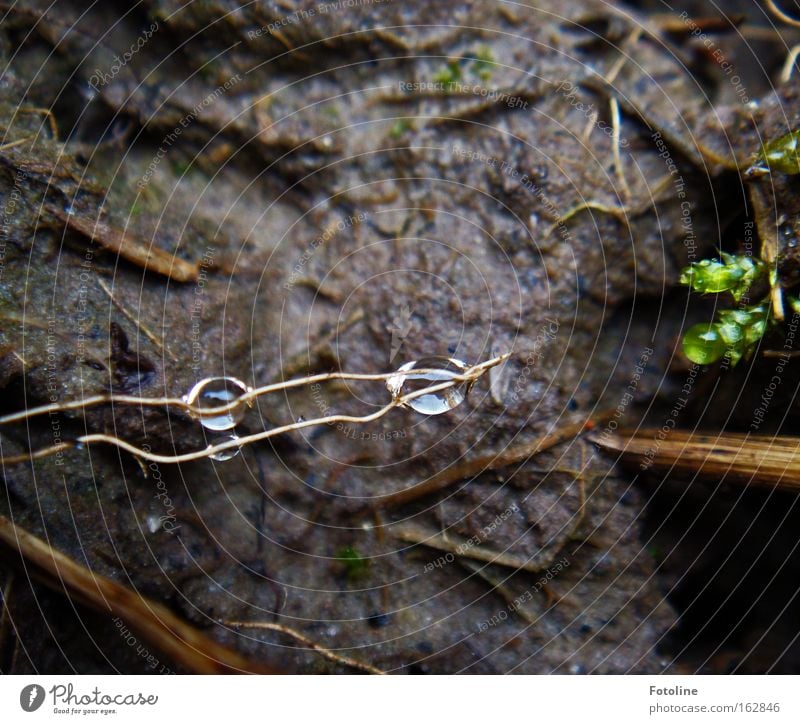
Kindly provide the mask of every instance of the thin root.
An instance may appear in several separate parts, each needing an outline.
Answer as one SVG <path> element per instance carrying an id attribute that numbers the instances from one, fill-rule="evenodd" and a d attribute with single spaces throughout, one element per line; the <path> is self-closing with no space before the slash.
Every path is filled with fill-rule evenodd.
<path id="1" fill-rule="evenodd" d="M 168 351 L 167 351 L 159 338 L 151 331 L 146 326 L 120 302 L 114 297 L 112 291 L 101 278 L 98 277 L 98 282 L 102 289 L 109 297 L 113 305 L 132 323 L 159 349 L 162 354 L 166 354 L 173 362 L 177 363 L 178 359 Z"/>
<path id="2" fill-rule="evenodd" d="M 475 477 L 486 472 L 511 465 L 534 457 L 562 442 L 575 438 L 608 418 L 613 410 L 605 410 L 589 417 L 574 421 L 570 421 L 532 441 L 518 446 L 509 448 L 498 454 L 490 454 L 460 463 L 446 469 L 422 482 L 379 499 L 374 505 L 377 508 L 386 509 L 407 503 L 425 495 L 434 493 L 462 480 Z"/>
<path id="3" fill-rule="evenodd" d="M 545 232 L 544 237 L 547 238 L 558 228 L 564 225 L 566 221 L 570 220 L 579 213 L 586 210 L 592 210 L 609 215 L 619 221 L 628 228 L 630 228 L 628 214 L 628 210 L 624 207 L 611 206 L 595 201 L 586 201 L 578 204 L 570 209 L 557 219 Z"/>
<path id="4" fill-rule="evenodd" d="M 37 108 L 19 108 L 18 113 L 31 113 L 42 114 L 47 116 L 53 139 L 57 141 L 59 134 L 57 123 L 54 115 L 50 109 L 35 107 Z"/>
<path id="5" fill-rule="evenodd" d="M 375 675 L 385 675 L 387 672 L 369 664 L 334 652 L 295 630 L 277 623 L 260 622 L 222 621 L 223 625 L 234 627 L 276 631 L 289 636 L 312 649 L 328 660 Z"/>

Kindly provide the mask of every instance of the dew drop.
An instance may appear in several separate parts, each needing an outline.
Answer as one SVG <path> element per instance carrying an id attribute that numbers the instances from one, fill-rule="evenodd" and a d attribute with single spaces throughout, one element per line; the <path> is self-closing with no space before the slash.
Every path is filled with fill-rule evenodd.
<path id="1" fill-rule="evenodd" d="M 248 391 L 248 387 L 239 379 L 232 377 L 211 377 L 202 380 L 196 384 L 184 398 L 186 403 L 204 410 L 211 410 L 215 408 L 222 407 L 238 399 Z M 240 404 L 232 409 L 215 416 L 205 416 L 193 415 L 206 429 L 216 431 L 230 430 L 243 419 L 246 411 L 244 404 Z"/>
<path id="2" fill-rule="evenodd" d="M 146 524 L 148 529 L 151 534 L 153 534 L 157 532 L 161 526 L 161 521 L 156 515 L 151 515 L 146 517 Z"/>
<path id="3" fill-rule="evenodd" d="M 386 387 L 395 399 L 413 392 L 450 380 L 466 371 L 469 367 L 458 359 L 435 356 L 409 362 L 400 367 L 397 372 L 386 380 Z M 470 386 L 468 382 L 460 382 L 446 389 L 412 399 L 403 404 L 422 414 L 435 415 L 450 411 L 463 402 Z M 414 374 L 413 369 L 428 369 L 434 371 Z"/>
<path id="4" fill-rule="evenodd" d="M 210 459 L 217 462 L 224 462 L 232 459 L 238 455 L 241 451 L 241 447 L 231 447 L 209 455 Z M 240 438 L 235 434 L 228 434 L 226 435 L 222 435 L 216 438 L 209 444 L 209 448 L 230 441 L 238 441 Z"/>

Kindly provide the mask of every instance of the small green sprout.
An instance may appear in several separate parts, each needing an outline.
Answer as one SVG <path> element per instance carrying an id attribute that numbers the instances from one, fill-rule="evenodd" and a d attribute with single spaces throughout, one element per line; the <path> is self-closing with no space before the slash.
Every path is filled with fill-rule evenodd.
<path id="1" fill-rule="evenodd" d="M 449 89 L 462 79 L 462 74 L 459 60 L 450 60 L 444 68 L 437 72 L 434 78 L 434 82 L 442 84 Z"/>
<path id="2" fill-rule="evenodd" d="M 724 356 L 727 346 L 715 324 L 702 323 L 692 326 L 685 334 L 683 340 L 683 348 L 686 355 L 691 361 L 700 364 L 709 364 L 716 361 Z"/>
<path id="3" fill-rule="evenodd" d="M 473 54 L 467 54 L 460 58 L 448 61 L 447 65 L 435 74 L 434 78 L 435 82 L 443 84 L 447 90 L 452 90 L 455 85 L 463 79 L 464 70 L 471 75 L 480 79 L 485 82 L 491 78 L 495 60 L 491 50 L 487 47 L 481 47 Z"/>
<path id="4" fill-rule="evenodd" d="M 184 176 L 187 172 L 191 166 L 191 162 L 187 160 L 176 160 L 172 162 L 172 167 L 174 174 L 180 176 Z"/>
<path id="5" fill-rule="evenodd" d="M 341 548 L 336 555 L 337 560 L 342 563 L 346 571 L 347 577 L 350 581 L 354 581 L 363 577 L 367 571 L 369 565 L 369 561 L 359 554 L 353 547 L 348 545 Z"/>
<path id="6" fill-rule="evenodd" d="M 727 356 L 731 366 L 735 366 L 743 357 L 748 357 L 766 332 L 770 318 L 771 307 L 767 299 L 753 305 L 718 311 L 715 322 L 695 324 L 684 334 L 683 349 L 688 359 L 698 364 L 710 364 Z M 755 283 L 769 276 L 764 262 L 750 257 L 721 253 L 721 260 L 705 260 L 692 264 L 683 270 L 679 281 L 700 293 L 714 293 L 729 292 L 738 304 Z"/>
<path id="7" fill-rule="evenodd" d="M 800 129 L 789 132 L 785 135 L 767 142 L 763 146 L 753 165 L 745 172 L 745 176 L 755 176 L 762 175 L 771 171 L 776 171 L 792 175 L 800 173 Z"/>
<path id="8" fill-rule="evenodd" d="M 391 127 L 389 134 L 393 139 L 400 139 L 407 131 L 411 130 L 412 126 L 410 122 L 406 119 L 399 119 Z"/>
<path id="9" fill-rule="evenodd" d="M 475 60 L 473 69 L 476 74 L 481 80 L 486 81 L 490 80 L 492 74 L 494 62 L 494 57 L 489 47 L 484 46 L 478 49 L 475 55 Z"/>

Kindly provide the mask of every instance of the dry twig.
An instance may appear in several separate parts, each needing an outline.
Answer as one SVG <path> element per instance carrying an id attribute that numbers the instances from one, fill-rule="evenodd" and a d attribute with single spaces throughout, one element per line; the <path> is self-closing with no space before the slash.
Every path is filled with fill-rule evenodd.
<path id="1" fill-rule="evenodd" d="M 797 492 L 800 488 L 800 439 L 793 437 L 726 433 L 707 434 L 673 430 L 665 440 L 658 440 L 658 429 L 623 430 L 611 435 L 592 434 L 589 439 L 602 448 L 619 452 L 624 461 L 640 465 L 644 469 L 650 468 L 719 479 L 723 477 L 750 485 L 776 486 Z"/>
<path id="2" fill-rule="evenodd" d="M 281 673 L 269 667 L 250 661 L 238 653 L 216 642 L 178 617 L 165 607 L 118 583 L 84 567 L 4 517 L 0 515 L 0 553 L 16 565 L 23 564 L 26 574 L 33 576 L 52 589 L 103 614 L 120 617 L 135 634 L 183 668 L 198 674 L 250 673 Z"/>

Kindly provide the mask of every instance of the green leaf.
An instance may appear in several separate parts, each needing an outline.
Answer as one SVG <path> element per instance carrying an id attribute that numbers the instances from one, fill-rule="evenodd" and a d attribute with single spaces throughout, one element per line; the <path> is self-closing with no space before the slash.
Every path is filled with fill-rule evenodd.
<path id="1" fill-rule="evenodd" d="M 689 286 L 694 290 L 701 293 L 718 293 L 727 291 L 731 293 L 734 299 L 738 301 L 748 292 L 750 288 L 765 272 L 765 266 L 763 262 L 748 256 L 738 256 L 722 253 L 722 261 L 714 260 L 704 260 L 694 263 L 683 269 L 679 279 L 680 283 Z"/>
<path id="2" fill-rule="evenodd" d="M 690 285 L 694 290 L 703 293 L 717 293 L 731 290 L 738 285 L 745 273 L 739 266 L 729 265 L 713 260 L 704 260 L 691 265 L 683 270 L 680 279 L 681 284 Z"/>

